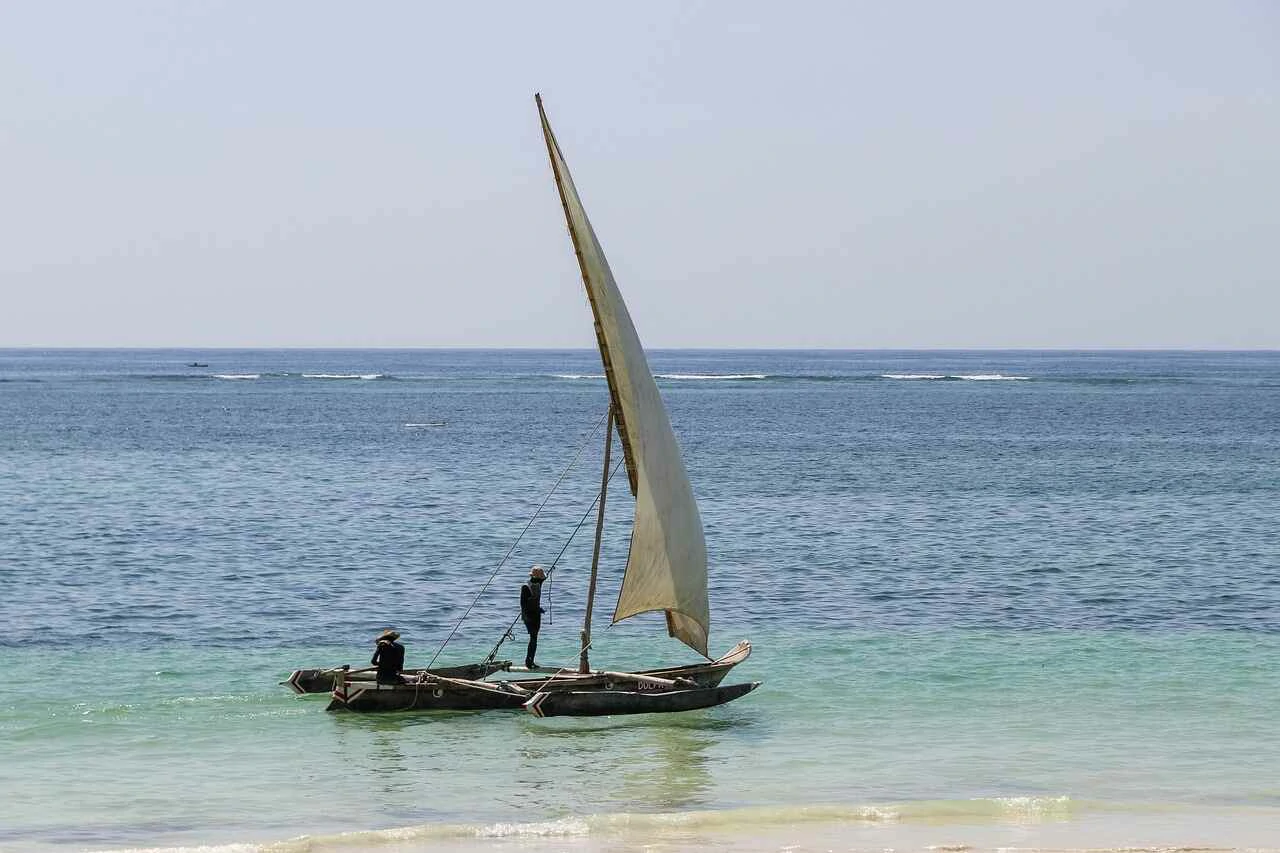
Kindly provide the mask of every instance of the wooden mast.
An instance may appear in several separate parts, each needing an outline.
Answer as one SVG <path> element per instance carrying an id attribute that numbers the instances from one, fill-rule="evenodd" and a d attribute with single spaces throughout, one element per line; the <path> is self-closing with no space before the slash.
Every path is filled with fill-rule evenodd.
<path id="1" fill-rule="evenodd" d="M 608 411 L 603 468 L 591 569 L 583 628 L 581 636 L 579 671 L 583 673 L 589 673 L 589 648 L 591 640 L 591 626 L 593 607 L 596 590 L 608 483 L 610 475 L 611 451 L 614 423 L 614 407 L 611 403 Z"/>

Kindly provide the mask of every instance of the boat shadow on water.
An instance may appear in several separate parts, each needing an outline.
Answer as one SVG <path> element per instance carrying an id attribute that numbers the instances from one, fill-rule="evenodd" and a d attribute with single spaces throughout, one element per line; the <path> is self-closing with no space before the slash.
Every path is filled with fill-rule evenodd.
<path id="1" fill-rule="evenodd" d="M 729 733 L 740 727 L 740 721 L 683 719 L 677 725 L 666 715 L 654 715 L 653 720 L 620 719 L 613 725 L 590 724 L 548 725 L 531 720 L 523 724 L 524 736 L 518 748 L 522 783 L 532 789 L 564 789 L 567 784 L 580 802 L 608 803 L 608 811 L 677 811 L 700 807 L 712 802 L 718 749 L 728 738 Z"/>
<path id="2" fill-rule="evenodd" d="M 528 792 L 553 791 L 572 802 L 594 802 L 609 811 L 678 811 L 702 807 L 714 803 L 718 764 L 727 746 L 757 730 L 761 722 L 754 713 L 723 708 L 678 715 L 659 714 L 613 717 L 539 719 L 523 713 L 425 712 L 328 715 L 324 718 L 338 733 L 332 756 L 354 783 L 403 808 L 435 780 L 459 773 L 458 756 L 466 754 L 466 785 L 485 786 L 494 773 L 515 779 L 519 796 L 498 796 L 499 804 L 517 809 Z"/>
<path id="3" fill-rule="evenodd" d="M 324 716 L 339 730 L 350 730 L 371 732 L 392 733 L 405 732 L 415 728 L 469 720 L 479 721 L 492 719 L 492 716 L 479 715 L 473 711 L 439 710 L 437 711 L 399 711 L 387 712 L 374 715 L 364 714 L 330 714 Z"/>
<path id="4" fill-rule="evenodd" d="M 640 749 L 645 760 L 620 762 L 617 772 L 617 785 L 614 796 L 622 803 L 642 806 L 645 810 L 682 811 L 706 805 L 713 801 L 715 749 L 720 743 L 719 730 L 715 728 L 697 728 L 686 726 L 664 726 L 660 727 L 643 727 L 644 735 Z"/>

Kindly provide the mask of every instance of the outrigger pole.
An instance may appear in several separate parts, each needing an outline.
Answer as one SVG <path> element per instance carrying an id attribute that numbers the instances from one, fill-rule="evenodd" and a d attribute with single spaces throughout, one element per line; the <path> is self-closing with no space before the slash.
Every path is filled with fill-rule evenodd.
<path id="1" fill-rule="evenodd" d="M 591 644 L 591 623 L 596 586 L 604 520 L 607 489 L 610 473 L 611 451 L 614 423 L 614 407 L 612 401 L 608 411 L 602 476 L 590 578 L 587 596 L 583 630 L 581 634 L 581 649 L 579 665 L 579 671 L 584 674 L 590 672 L 589 663 L 589 648 Z"/>

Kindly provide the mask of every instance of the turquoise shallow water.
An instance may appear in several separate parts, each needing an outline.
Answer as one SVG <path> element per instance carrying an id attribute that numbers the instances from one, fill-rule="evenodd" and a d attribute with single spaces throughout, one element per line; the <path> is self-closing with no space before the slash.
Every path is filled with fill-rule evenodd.
<path id="1" fill-rule="evenodd" d="M 765 685 L 731 706 L 680 716 L 541 721 L 523 714 L 335 715 L 277 685 L 293 667 L 367 661 L 371 636 L 388 623 L 404 631 L 411 664 L 429 658 L 604 409 L 594 352 L 0 352 L 0 617 L 8 628 L 0 645 L 0 849 L 76 849 L 247 842 L 416 826 L 397 843 L 627 847 L 653 835 L 677 847 L 710 838 L 727 849 L 794 844 L 784 828 L 807 822 L 868 848 L 928 846 L 979 827 L 977 844 L 1036 846 L 1064 827 L 1092 827 L 1087 847 L 1202 843 L 1259 845 L 1280 834 L 1280 618 L 1280 449 L 1280 354 L 1164 353 L 654 353 L 663 384 L 703 510 L 712 560 L 713 652 L 749 636 L 757 651 L 733 674 Z M 588 503 L 600 460 L 593 448 L 444 654 L 452 662 L 486 653 L 513 612 L 515 586 L 531 561 L 549 562 Z M 554 584 L 541 658 L 562 663 L 574 656 L 589 535 L 572 544 Z M 692 659 L 648 617 L 598 631 L 596 662 L 626 667 Z M 616 566 L 625 552 L 626 506 L 612 518 L 606 557 Z"/>

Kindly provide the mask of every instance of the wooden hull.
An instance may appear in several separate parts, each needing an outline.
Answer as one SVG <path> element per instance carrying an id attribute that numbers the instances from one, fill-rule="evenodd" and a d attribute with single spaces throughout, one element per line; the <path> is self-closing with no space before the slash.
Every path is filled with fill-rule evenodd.
<path id="1" fill-rule="evenodd" d="M 636 687 L 628 678 L 643 677 L 651 680 L 641 692 L 660 692 L 683 689 L 717 687 L 731 669 L 750 655 L 751 647 L 745 640 L 720 659 L 710 662 L 647 670 L 634 674 L 614 673 L 566 674 L 545 678 L 516 679 L 492 682 L 428 674 L 414 683 L 392 685 L 363 681 L 354 681 L 337 684 L 326 710 L 339 711 L 367 712 L 522 709 L 527 701 L 539 692 L 584 691 L 604 691 Z M 662 680 L 677 682 L 669 686 L 653 683 Z"/>
<path id="2" fill-rule="evenodd" d="M 524 705 L 531 714 L 540 717 L 565 716 L 606 716 L 651 713 L 668 713 L 690 711 L 721 705 L 747 694 L 759 686 L 759 681 L 722 687 L 710 687 L 670 690 L 575 690 L 553 691 L 537 694 Z"/>
<path id="3" fill-rule="evenodd" d="M 406 711 L 469 711 L 506 709 L 513 710 L 521 708 L 530 695 L 501 688 L 483 681 L 453 680 L 446 682 L 428 678 L 419 683 L 394 685 L 359 682 L 336 688 L 326 710 L 368 713 Z"/>
<path id="4" fill-rule="evenodd" d="M 294 671 L 284 683 L 299 694 L 328 693 L 334 691 L 338 674 L 344 671 L 340 667 L 325 669 L 303 669 Z M 403 673 L 407 680 L 412 680 L 424 674 L 439 675 L 451 678 L 474 679 L 481 679 L 495 672 L 504 671 L 512 665 L 512 661 L 496 661 L 485 664 L 471 664 L 459 666 L 412 670 L 407 670 Z M 349 683 L 374 683 L 375 675 L 373 668 L 347 672 L 346 679 Z"/>

